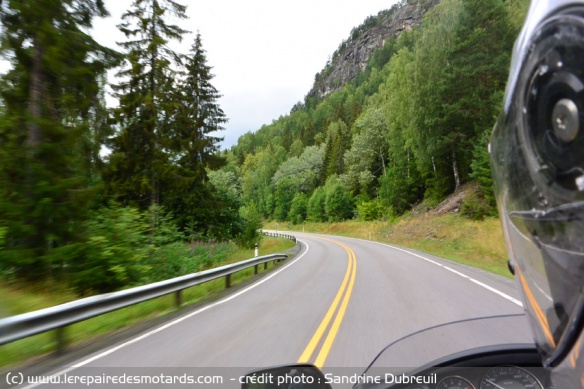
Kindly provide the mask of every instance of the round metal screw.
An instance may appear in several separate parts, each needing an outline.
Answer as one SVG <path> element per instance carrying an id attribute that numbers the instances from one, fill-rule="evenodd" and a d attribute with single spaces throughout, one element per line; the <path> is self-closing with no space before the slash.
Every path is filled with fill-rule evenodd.
<path id="1" fill-rule="evenodd" d="M 575 140 L 579 132 L 579 111 L 577 106 L 571 99 L 561 99 L 556 104 L 552 113 L 552 123 L 555 135 L 561 140 L 566 143 Z"/>

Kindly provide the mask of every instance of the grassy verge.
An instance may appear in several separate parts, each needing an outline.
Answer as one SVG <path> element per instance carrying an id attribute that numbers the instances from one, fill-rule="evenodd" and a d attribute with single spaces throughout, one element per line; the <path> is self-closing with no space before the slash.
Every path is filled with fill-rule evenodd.
<path id="1" fill-rule="evenodd" d="M 158 317 L 176 311 L 173 294 L 132 306 L 72 325 L 67 328 L 66 333 L 68 343 L 72 345 L 82 343 L 116 331 L 120 331 L 144 320 Z M 10 285 L 0 282 L 0 316 L 7 316 L 28 312 L 60 304 L 77 298 L 74 294 L 61 290 L 53 285 L 36 286 L 28 286 Z M 17 365 L 32 358 L 54 351 L 56 347 L 55 330 L 27 338 L 0 347 L 0 367 L 4 368 Z M 222 278 L 183 291 L 183 305 L 191 304 L 219 296 L 224 290 L 226 281 Z M 286 251 L 295 244 L 288 239 L 264 238 L 261 243 L 260 250 L 261 255 Z M 253 250 L 236 249 L 222 264 L 233 263 L 253 257 Z M 254 274 L 252 268 L 233 274 L 231 280 L 232 285 L 236 285 L 252 278 Z M 264 272 L 263 266 L 259 266 L 260 273 Z M 273 267 L 269 266 L 267 272 Z"/>
<path id="2" fill-rule="evenodd" d="M 499 219 L 489 218 L 482 221 L 473 221 L 456 214 L 449 213 L 441 216 L 429 214 L 413 216 L 406 216 L 391 222 L 371 222 L 351 221 L 336 223 L 306 223 L 302 225 L 293 225 L 289 223 L 279 223 L 279 230 L 301 231 L 353 237 L 378 241 L 416 249 L 461 263 L 479 268 L 508 277 L 512 277 L 507 268 L 507 253 Z M 274 229 L 274 223 L 269 223 L 266 228 Z"/>

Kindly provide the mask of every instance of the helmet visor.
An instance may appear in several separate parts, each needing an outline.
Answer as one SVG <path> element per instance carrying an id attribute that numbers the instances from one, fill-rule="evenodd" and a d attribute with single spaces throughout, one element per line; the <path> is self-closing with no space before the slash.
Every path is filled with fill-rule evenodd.
<path id="1" fill-rule="evenodd" d="M 496 196 L 511 259 L 515 266 L 517 279 L 524 294 L 525 306 L 533 325 L 537 343 L 550 365 L 563 358 L 582 327 L 584 270 L 584 12 L 579 8 L 564 10 L 545 21 L 533 34 L 523 58 L 515 58 L 514 63 L 521 68 L 507 93 L 507 107 L 495 127 L 491 141 L 491 160 Z"/>

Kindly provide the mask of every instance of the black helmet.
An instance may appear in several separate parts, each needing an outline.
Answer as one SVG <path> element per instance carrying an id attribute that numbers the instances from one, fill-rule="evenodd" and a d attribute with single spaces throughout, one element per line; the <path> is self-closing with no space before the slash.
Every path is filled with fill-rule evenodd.
<path id="1" fill-rule="evenodd" d="M 552 381 L 556 387 L 584 387 L 584 108 L 584 1 L 543 0 L 532 2 L 525 24 L 515 45 L 503 111 L 493 133 L 490 147 L 492 167 L 498 206 L 507 242 L 511 265 L 524 295 L 525 308 L 529 316 L 535 335 L 535 340 L 542 354 L 544 365 L 552 369 Z"/>

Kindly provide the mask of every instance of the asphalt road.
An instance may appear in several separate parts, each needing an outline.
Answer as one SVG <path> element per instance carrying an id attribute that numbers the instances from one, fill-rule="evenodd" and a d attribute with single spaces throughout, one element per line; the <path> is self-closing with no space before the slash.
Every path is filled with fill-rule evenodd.
<path id="1" fill-rule="evenodd" d="M 335 368 L 350 368 L 361 370 L 366 367 L 382 348 L 391 342 L 411 332 L 442 323 L 476 317 L 523 313 L 520 294 L 512 280 L 411 250 L 392 247 L 374 242 L 330 236 L 296 233 L 303 246 L 301 252 L 275 271 L 249 286 L 195 311 L 64 366 L 55 366 L 51 373 L 62 377 L 83 374 L 103 374 L 140 371 L 154 374 L 158 372 L 182 374 L 195 368 L 209 368 L 205 371 L 236 377 L 244 371 L 261 367 L 300 362 L 314 363 L 325 371 Z M 499 321 L 501 326 L 491 326 L 489 331 L 473 331 L 471 326 L 441 339 L 427 339 L 417 348 L 399 351 L 394 363 L 408 364 L 409 352 L 414 357 L 442 357 L 450 345 L 462 347 L 502 342 L 531 342 L 530 330 L 523 316 Z M 226 378 L 233 388 L 239 385 L 231 378 Z"/>

